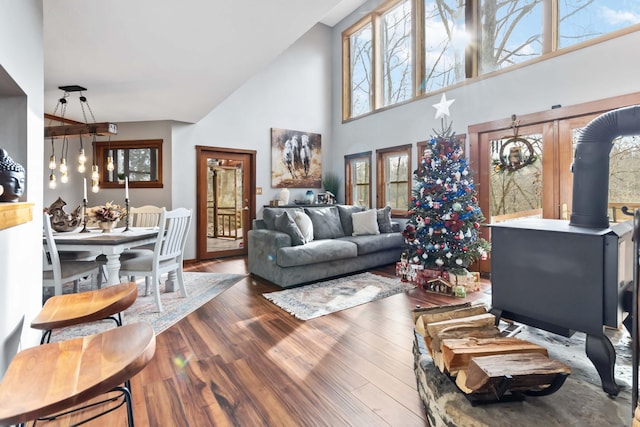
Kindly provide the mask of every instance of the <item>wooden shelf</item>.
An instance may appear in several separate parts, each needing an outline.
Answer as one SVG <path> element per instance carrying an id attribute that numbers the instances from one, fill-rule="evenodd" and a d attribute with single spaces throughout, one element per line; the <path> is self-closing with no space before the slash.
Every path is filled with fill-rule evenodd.
<path id="1" fill-rule="evenodd" d="M 4 229 L 31 221 L 33 217 L 32 209 L 35 203 L 19 202 L 15 203 L 7 202 L 0 202 L 0 230 Z"/>

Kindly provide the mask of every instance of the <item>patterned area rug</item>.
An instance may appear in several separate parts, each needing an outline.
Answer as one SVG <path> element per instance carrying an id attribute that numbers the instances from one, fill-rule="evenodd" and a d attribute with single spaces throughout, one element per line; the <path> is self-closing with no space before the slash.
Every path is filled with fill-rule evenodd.
<path id="1" fill-rule="evenodd" d="M 359 274 L 270 293 L 263 294 L 264 297 L 300 320 L 308 320 L 384 298 L 413 289 L 415 286 L 411 283 L 402 282 L 399 278 L 388 278 L 369 273 L 361 273 Z"/>
<path id="2" fill-rule="evenodd" d="M 159 313 L 155 311 L 155 304 L 153 295 L 144 296 L 144 278 L 137 280 L 138 286 L 138 296 L 134 304 L 123 313 L 123 324 L 132 323 L 142 321 L 149 323 L 157 334 L 159 334 L 247 276 L 238 274 L 203 273 L 195 272 L 184 272 L 185 285 L 188 295 L 187 299 L 180 297 L 178 292 L 164 293 L 164 275 L 160 289 L 163 312 Z M 61 329 L 52 334 L 52 341 L 60 341 L 65 339 L 97 333 L 113 327 L 115 322 L 106 320 L 98 322 Z M 86 291 L 91 289 L 91 284 L 88 280 L 80 283 L 79 291 Z M 72 285 L 66 285 L 62 292 L 67 293 L 72 291 Z M 178 289 L 177 282 L 175 286 Z"/>

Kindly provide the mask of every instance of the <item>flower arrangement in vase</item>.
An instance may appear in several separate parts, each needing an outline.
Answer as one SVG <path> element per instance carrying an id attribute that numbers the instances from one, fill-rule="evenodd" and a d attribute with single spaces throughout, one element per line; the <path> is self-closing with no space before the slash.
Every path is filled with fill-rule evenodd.
<path id="1" fill-rule="evenodd" d="M 94 220 L 101 229 L 105 232 L 110 232 L 116 225 L 120 218 L 121 218 L 126 214 L 126 210 L 115 204 L 113 202 L 108 202 L 103 206 L 94 207 L 88 212 L 88 216 Z"/>

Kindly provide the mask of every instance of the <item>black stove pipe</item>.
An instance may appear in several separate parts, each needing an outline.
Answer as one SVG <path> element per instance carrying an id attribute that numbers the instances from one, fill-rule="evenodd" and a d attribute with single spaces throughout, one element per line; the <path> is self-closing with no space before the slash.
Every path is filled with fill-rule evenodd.
<path id="1" fill-rule="evenodd" d="M 609 154 L 612 147 L 612 141 L 619 136 L 627 136 L 640 134 L 640 105 L 637 105 L 618 109 L 605 113 L 591 121 L 583 130 L 578 141 L 571 169 L 574 175 L 573 182 L 572 212 L 569 225 L 588 228 L 609 228 L 608 209 L 609 164 Z"/>

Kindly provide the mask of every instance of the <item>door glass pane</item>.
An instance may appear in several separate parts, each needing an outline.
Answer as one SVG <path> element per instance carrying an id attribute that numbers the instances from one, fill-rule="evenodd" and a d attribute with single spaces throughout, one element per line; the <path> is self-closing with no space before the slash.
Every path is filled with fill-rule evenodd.
<path id="1" fill-rule="evenodd" d="M 490 215 L 491 223 L 525 217 L 542 217 L 542 134 L 530 134 L 514 138 L 506 138 L 491 140 L 489 146 L 492 165 L 490 176 Z M 525 145 L 524 141 L 528 141 L 531 146 Z"/>
<path id="2" fill-rule="evenodd" d="M 621 210 L 622 206 L 626 206 L 632 211 L 636 208 L 640 208 L 640 187 L 637 182 L 640 182 L 640 136 L 625 136 L 614 139 L 610 153 L 609 160 L 609 181 L 608 196 L 609 210 L 608 214 L 611 222 L 619 222 L 631 219 L 633 217 L 622 214 Z M 573 152 L 575 153 L 576 146 L 583 128 L 574 128 L 572 132 Z"/>
<path id="3" fill-rule="evenodd" d="M 243 236 L 243 169 L 243 161 L 209 158 L 208 162 L 207 179 L 207 252 L 211 252 L 238 249 L 244 247 Z"/>

